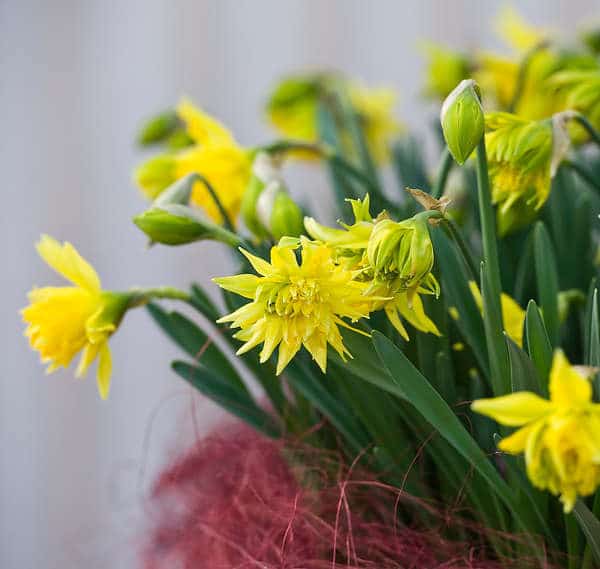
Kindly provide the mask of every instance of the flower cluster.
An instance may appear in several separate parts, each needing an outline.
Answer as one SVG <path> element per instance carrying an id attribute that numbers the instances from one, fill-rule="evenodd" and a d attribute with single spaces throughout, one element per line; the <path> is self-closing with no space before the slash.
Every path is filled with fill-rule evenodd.
<path id="1" fill-rule="evenodd" d="M 431 176 L 418 138 L 406 133 L 394 117 L 395 94 L 386 89 L 372 89 L 335 72 L 294 75 L 281 80 L 267 99 L 266 118 L 284 138 L 256 147 L 242 147 L 224 125 L 185 99 L 176 108 L 154 117 L 143 128 L 138 141 L 162 150 L 135 170 L 135 181 L 151 204 L 132 220 L 153 244 L 175 246 L 210 240 L 229 247 L 239 274 L 212 279 L 220 287 L 228 315 L 199 284 L 187 293 L 166 287 L 120 291 L 104 290 L 95 271 L 71 245 L 43 236 L 37 247 L 41 257 L 73 286 L 34 288 L 22 313 L 30 343 L 50 370 L 67 367 L 79 353 L 78 377 L 98 360 L 98 388 L 103 399 L 108 396 L 111 372 L 109 341 L 130 309 L 161 299 L 181 301 L 216 328 L 202 331 L 192 317 L 151 304 L 149 314 L 191 360 L 173 362 L 173 370 L 205 395 L 267 435 L 311 433 L 310 442 L 351 459 L 363 452 L 379 480 L 397 483 L 427 502 L 454 504 L 458 495 L 490 540 L 486 545 L 500 560 L 523 547 L 498 548 L 498 534 L 542 535 L 552 547 L 566 540 L 570 566 L 581 558 L 589 568 L 590 551 L 600 559 L 598 539 L 588 539 L 589 552 L 578 544 L 600 532 L 597 516 L 600 499 L 600 319 L 597 260 L 600 158 L 591 145 L 600 146 L 600 33 L 588 34 L 585 47 L 562 49 L 548 32 L 532 28 L 511 11 L 504 12 L 498 30 L 514 53 L 507 58 L 484 52 L 460 53 L 428 45 L 427 98 L 438 99 L 444 146 L 435 176 Z M 327 168 L 338 215 L 349 201 L 354 220 L 334 227 L 320 223 L 284 176 L 288 158 L 310 159 L 310 165 Z M 244 370 L 257 381 L 271 405 L 263 408 L 223 344 L 236 349 Z M 477 413 L 518 430 L 496 442 L 491 422 Z M 557 495 L 565 513 L 575 512 L 581 534 L 552 497 Z M 391 162 L 400 184 L 379 169 Z M 504 454 L 523 455 L 527 478 L 518 471 L 524 465 Z M 595 514 L 585 500 L 596 492 Z M 423 469 L 410 468 L 411 454 Z M 422 445 L 433 429 L 436 441 Z M 565 354 L 586 367 L 571 366 Z M 532 493 L 531 483 L 548 494 Z"/>
<path id="2" fill-rule="evenodd" d="M 313 240 L 303 237 L 298 240 L 286 239 L 271 248 L 270 263 L 246 251 L 241 250 L 259 276 L 244 274 L 214 279 L 222 288 L 253 300 L 218 322 L 230 322 L 233 328 L 241 328 L 235 337 L 245 342 L 237 353 L 241 354 L 262 343 L 260 362 L 266 362 L 278 345 L 277 374 L 281 373 L 302 345 L 308 350 L 324 373 L 326 369 L 327 345 L 331 345 L 343 359 L 349 354 L 344 346 L 338 325 L 368 335 L 365 331 L 349 325 L 342 318 L 354 323 L 375 311 L 384 310 L 391 323 L 407 341 L 409 337 L 402 318 L 419 330 L 440 335 L 437 327 L 425 313 L 420 294 L 439 295 L 439 285 L 432 271 L 434 259 L 427 218 L 422 213 L 402 222 L 395 222 L 383 215 L 374 220 L 369 213 L 369 195 L 363 200 L 351 200 L 356 222 L 341 229 L 328 228 L 319 224 L 312 218 L 305 219 L 306 230 Z M 300 263 L 295 253 L 300 248 Z"/>

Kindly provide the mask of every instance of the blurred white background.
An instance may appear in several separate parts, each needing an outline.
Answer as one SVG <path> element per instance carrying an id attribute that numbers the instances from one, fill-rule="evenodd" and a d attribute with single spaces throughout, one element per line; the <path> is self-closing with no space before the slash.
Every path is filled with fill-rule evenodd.
<path id="1" fill-rule="evenodd" d="M 263 97 L 278 75 L 291 70 L 322 66 L 339 68 L 370 83 L 390 85 L 401 93 L 398 115 L 412 128 L 425 128 L 437 110 L 418 101 L 423 76 L 419 42 L 427 38 L 461 48 L 498 47 L 490 22 L 503 3 L 492 0 L 349 1 L 282 0 L 0 0 L 0 178 L 3 193 L 0 208 L 1 277 L 0 282 L 0 568 L 5 569 L 135 568 L 135 541 L 143 527 L 144 492 L 170 451 L 190 441 L 193 412 L 204 430 L 219 412 L 207 401 L 192 397 L 191 391 L 170 372 L 168 363 L 177 354 L 142 311 L 133 312 L 111 343 L 114 359 L 113 387 L 108 403 L 99 401 L 93 376 L 81 383 L 68 370 L 46 378 L 35 354 L 28 349 L 18 311 L 26 302 L 26 291 L 33 285 L 60 282 L 36 256 L 32 245 L 42 232 L 73 242 L 96 267 L 108 288 L 124 288 L 130 285 L 172 284 L 184 287 L 193 279 L 207 284 L 210 277 L 229 271 L 216 247 L 204 244 L 176 249 L 145 249 L 145 239 L 129 221 L 145 204 L 130 182 L 130 170 L 142 157 L 131 142 L 141 119 L 176 102 L 185 93 L 229 125 L 243 144 L 266 141 L 270 135 L 260 113 Z M 515 3 L 529 21 L 574 35 L 577 24 L 598 16 L 596 0 L 541 0 Z M 293 193 L 317 195 L 325 181 L 315 171 L 298 171 L 293 178 Z"/>

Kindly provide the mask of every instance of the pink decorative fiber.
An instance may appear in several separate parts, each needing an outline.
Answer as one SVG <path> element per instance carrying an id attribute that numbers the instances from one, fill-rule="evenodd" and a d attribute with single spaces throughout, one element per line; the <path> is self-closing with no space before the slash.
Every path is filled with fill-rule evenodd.
<path id="1" fill-rule="evenodd" d="M 199 442 L 164 472 L 156 482 L 150 501 L 150 527 L 142 548 L 142 569 L 493 569 L 535 566 L 524 561 L 516 564 L 487 561 L 483 558 L 485 550 L 472 540 L 467 544 L 442 538 L 440 530 L 446 523 L 458 528 L 462 522 L 437 514 L 429 505 L 418 503 L 397 489 L 386 486 L 350 468 L 340 469 L 338 457 L 314 456 L 315 452 L 288 445 L 267 439 L 243 426 L 231 426 Z M 427 529 L 406 527 L 394 512 L 407 508 L 428 508 L 433 526 Z M 289 467 L 298 452 L 305 452 L 298 468 Z M 313 463 L 320 466 L 309 471 L 305 465 Z M 472 527 L 467 533 L 478 541 Z"/>

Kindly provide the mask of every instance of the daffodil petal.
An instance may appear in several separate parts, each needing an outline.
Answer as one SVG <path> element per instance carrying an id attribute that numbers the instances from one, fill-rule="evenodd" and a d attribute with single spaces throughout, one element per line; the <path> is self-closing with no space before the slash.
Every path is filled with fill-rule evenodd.
<path id="1" fill-rule="evenodd" d="M 112 370 L 112 359 L 110 349 L 106 341 L 99 346 L 99 357 L 97 373 L 97 382 L 99 393 L 102 399 L 106 400 L 109 394 Z"/>
<path id="2" fill-rule="evenodd" d="M 474 401 L 471 406 L 472 410 L 476 412 L 487 416 L 495 420 L 501 424 L 509 426 L 520 426 L 544 416 L 554 410 L 554 405 L 531 392 L 519 392 L 495 398 L 481 399 Z"/>
<path id="3" fill-rule="evenodd" d="M 592 394 L 592 387 L 590 381 L 578 373 L 570 364 L 562 350 L 556 350 L 553 359 L 550 375 L 549 387 L 551 400 L 558 406 L 567 408 L 586 404 L 590 402 Z"/>
<path id="4" fill-rule="evenodd" d="M 100 280 L 96 272 L 90 264 L 82 258 L 75 248 L 68 242 L 61 244 L 53 238 L 47 235 L 43 235 L 36 246 L 38 253 L 49 266 L 76 285 L 92 292 L 100 292 Z"/>

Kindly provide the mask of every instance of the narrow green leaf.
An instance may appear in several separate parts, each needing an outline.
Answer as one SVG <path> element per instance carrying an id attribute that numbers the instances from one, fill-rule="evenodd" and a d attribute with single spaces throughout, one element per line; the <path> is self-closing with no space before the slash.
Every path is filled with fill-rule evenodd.
<path id="1" fill-rule="evenodd" d="M 589 344 L 586 351 L 587 353 L 587 359 L 586 364 L 595 367 L 600 367 L 600 318 L 598 304 L 598 290 L 594 289 L 588 320 L 589 332 L 588 334 Z M 596 395 L 600 395 L 600 374 L 596 373 L 594 383 Z"/>
<path id="2" fill-rule="evenodd" d="M 600 563 L 600 521 L 589 509 L 582 500 L 578 500 L 575 505 L 573 512 L 587 540 L 587 544 L 595 557 L 596 561 Z"/>
<path id="3" fill-rule="evenodd" d="M 490 382 L 495 396 L 505 395 L 510 392 L 510 367 L 506 344 L 504 339 L 503 322 L 500 301 L 496 296 L 491 285 L 488 264 L 481 262 L 481 283 L 484 315 L 483 319 L 490 366 Z"/>
<path id="4" fill-rule="evenodd" d="M 479 446 L 443 399 L 397 347 L 380 333 L 373 332 L 373 342 L 376 350 L 389 375 L 387 390 L 397 396 L 405 399 L 414 406 L 433 427 L 479 472 L 514 515 L 523 531 L 535 531 L 541 528 L 547 529 L 544 533 L 550 534 L 544 520 L 531 518 L 531 510 L 520 508 L 512 489 L 507 485 Z"/>
<path id="5" fill-rule="evenodd" d="M 537 288 L 544 321 L 550 342 L 552 346 L 556 346 L 558 342 L 559 325 L 558 304 L 558 295 L 559 289 L 555 255 L 552 243 L 543 222 L 539 221 L 535 224 L 534 233 L 534 257 L 536 274 Z"/>
<path id="6" fill-rule="evenodd" d="M 542 393 L 546 398 L 548 395 L 548 381 L 552 360 L 552 350 L 548 336 L 538 308 L 535 301 L 531 300 L 528 304 L 526 312 L 525 325 L 525 334 L 527 342 L 527 349 L 532 361 L 536 368 L 541 384 Z"/>
<path id="7" fill-rule="evenodd" d="M 291 385 L 295 388 L 315 406 L 348 441 L 353 452 L 358 453 L 369 445 L 370 440 L 363 427 L 345 403 L 335 398 L 326 388 L 323 383 L 323 378 L 317 378 L 306 362 L 302 362 L 299 356 L 286 367 L 286 376 Z"/>
<path id="8" fill-rule="evenodd" d="M 588 356 L 588 360 L 586 363 L 591 366 L 600 366 L 600 318 L 598 306 L 598 289 L 594 289 L 588 323 L 589 321 L 589 344 L 587 352 Z"/>
<path id="9" fill-rule="evenodd" d="M 334 117 L 332 112 L 324 101 L 319 101 L 317 114 L 320 139 L 324 142 L 339 150 L 340 144 Z M 351 185 L 337 168 L 330 162 L 328 163 L 330 177 L 336 198 L 336 203 L 343 204 L 346 198 L 355 198 L 357 197 Z"/>
<path id="10" fill-rule="evenodd" d="M 149 303 L 147 308 L 152 317 L 166 334 L 184 351 L 196 361 L 210 369 L 219 370 L 219 374 L 240 389 L 247 391 L 246 386 L 229 360 L 207 334 L 185 316 L 177 312 L 167 312 L 155 303 Z"/>
<path id="11" fill-rule="evenodd" d="M 541 385 L 536 368 L 531 359 L 516 343 L 505 334 L 505 338 L 509 353 L 511 376 L 511 392 L 522 391 L 531 391 L 541 395 L 542 392 Z"/>
<path id="12" fill-rule="evenodd" d="M 394 143 L 392 150 L 393 164 L 398 180 L 400 188 L 404 189 L 407 187 L 418 188 L 428 192 L 430 187 L 422 152 L 423 146 L 422 141 L 418 140 L 411 134 L 402 137 Z"/>
<path id="13" fill-rule="evenodd" d="M 214 322 L 220 317 L 219 311 L 205 291 L 197 284 L 192 284 L 191 289 L 191 304 L 202 314 L 208 319 Z"/>
<path id="14" fill-rule="evenodd" d="M 471 348 L 479 366 L 485 376 L 489 378 L 489 370 L 485 337 L 481 314 L 472 295 L 468 282 L 469 278 L 468 274 L 454 247 L 443 232 L 436 231 L 432 234 L 436 255 L 436 262 L 440 267 L 443 293 L 446 297 L 446 305 L 455 308 L 458 314 L 458 319 L 455 323 L 466 342 Z"/>
<path id="15" fill-rule="evenodd" d="M 272 437 L 278 437 L 281 433 L 272 416 L 268 414 L 258 406 L 247 392 L 236 388 L 222 378 L 201 365 L 194 365 L 180 361 L 174 361 L 172 365 L 173 370 L 182 378 L 191 384 L 199 391 L 217 403 L 225 409 L 265 434 Z"/>

